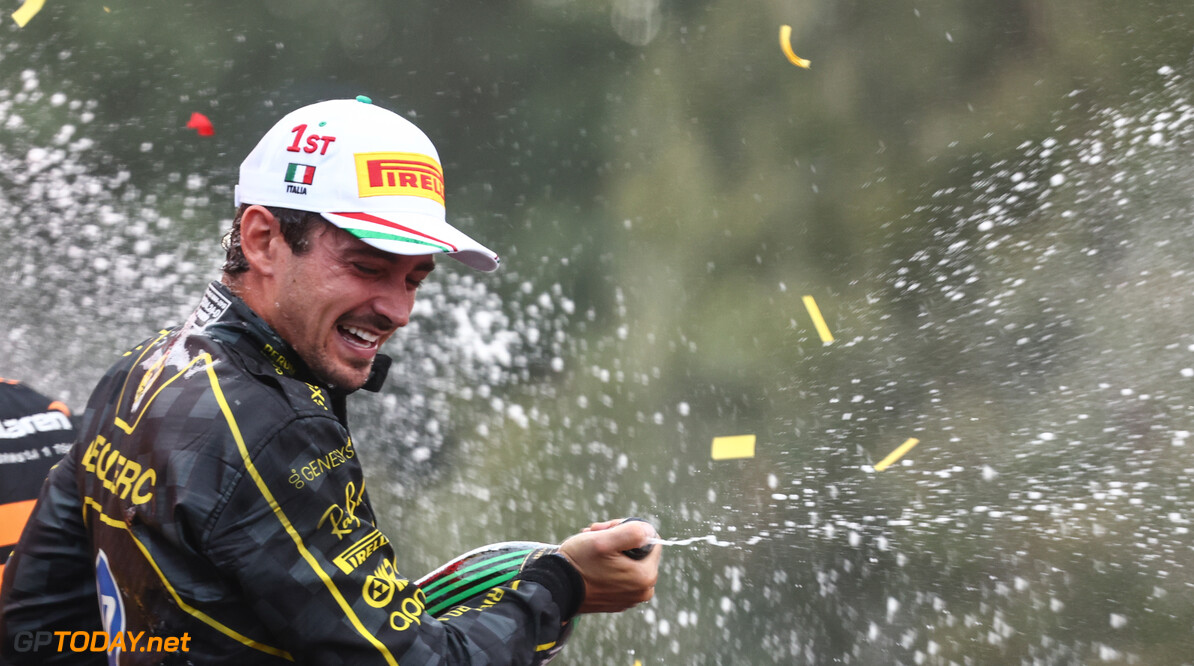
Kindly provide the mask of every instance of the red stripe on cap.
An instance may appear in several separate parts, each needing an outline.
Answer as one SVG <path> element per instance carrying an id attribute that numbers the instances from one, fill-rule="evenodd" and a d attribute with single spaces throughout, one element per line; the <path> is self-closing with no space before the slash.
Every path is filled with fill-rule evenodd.
<path id="1" fill-rule="evenodd" d="M 452 252 L 460 251 L 458 247 L 446 241 L 410 228 L 370 214 L 364 213 L 356 213 L 338 212 L 332 214 L 384 226 L 429 239 L 452 248 Z"/>

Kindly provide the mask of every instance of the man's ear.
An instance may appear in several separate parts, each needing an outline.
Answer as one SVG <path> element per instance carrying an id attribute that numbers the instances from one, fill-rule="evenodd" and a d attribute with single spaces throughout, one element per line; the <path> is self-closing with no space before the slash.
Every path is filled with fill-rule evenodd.
<path id="1" fill-rule="evenodd" d="M 247 208 L 241 216 L 240 226 L 241 248 L 251 270 L 262 276 L 272 276 L 280 252 L 290 250 L 282 235 L 278 221 L 269 210 L 262 206 L 254 205 Z"/>

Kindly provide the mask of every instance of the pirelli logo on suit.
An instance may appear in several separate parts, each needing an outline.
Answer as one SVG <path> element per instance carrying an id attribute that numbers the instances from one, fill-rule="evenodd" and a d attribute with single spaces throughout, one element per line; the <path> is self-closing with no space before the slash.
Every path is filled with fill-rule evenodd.
<path id="1" fill-rule="evenodd" d="M 377 550 L 390 543 L 387 537 L 378 530 L 374 530 L 335 557 L 333 561 L 343 573 L 349 574 L 362 564 Z"/>

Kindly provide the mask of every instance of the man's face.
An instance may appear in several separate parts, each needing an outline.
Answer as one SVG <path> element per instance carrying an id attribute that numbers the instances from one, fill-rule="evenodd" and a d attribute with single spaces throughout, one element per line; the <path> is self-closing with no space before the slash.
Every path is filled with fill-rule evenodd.
<path id="1" fill-rule="evenodd" d="M 262 315 L 294 349 L 322 380 L 333 386 L 353 390 L 361 387 L 368 379 L 374 357 L 383 343 L 399 328 L 407 324 L 418 286 L 436 266 L 431 255 L 412 256 L 391 254 L 372 247 L 328 223 L 313 231 L 309 250 L 300 256 L 285 251 L 279 263 L 272 302 L 264 307 L 271 313 Z"/>

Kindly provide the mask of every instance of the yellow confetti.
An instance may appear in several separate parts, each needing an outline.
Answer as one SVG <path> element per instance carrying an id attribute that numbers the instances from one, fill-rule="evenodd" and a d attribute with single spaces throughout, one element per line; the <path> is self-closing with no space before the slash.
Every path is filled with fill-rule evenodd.
<path id="1" fill-rule="evenodd" d="M 810 69 L 810 61 L 806 59 L 798 57 L 794 52 L 790 43 L 791 27 L 785 24 L 780 27 L 779 39 L 781 48 L 788 59 L 795 65 L 806 69 Z"/>
<path id="2" fill-rule="evenodd" d="M 910 450 L 920 442 L 915 438 L 910 438 L 880 462 L 874 466 L 875 471 L 879 472 L 884 470 L 903 456 Z"/>
<path id="3" fill-rule="evenodd" d="M 822 315 L 812 295 L 804 295 L 803 301 L 813 321 L 815 327 L 823 343 L 832 343 L 834 339 L 826 324 Z"/>
<path id="4" fill-rule="evenodd" d="M 755 452 L 756 435 L 748 435 L 717 437 L 713 439 L 711 456 L 713 460 L 719 460 L 745 458 L 754 458 Z"/>
<path id="5" fill-rule="evenodd" d="M 45 0 L 25 0 L 24 4 L 17 10 L 12 13 L 12 17 L 19 27 L 23 28 L 44 6 Z"/>

